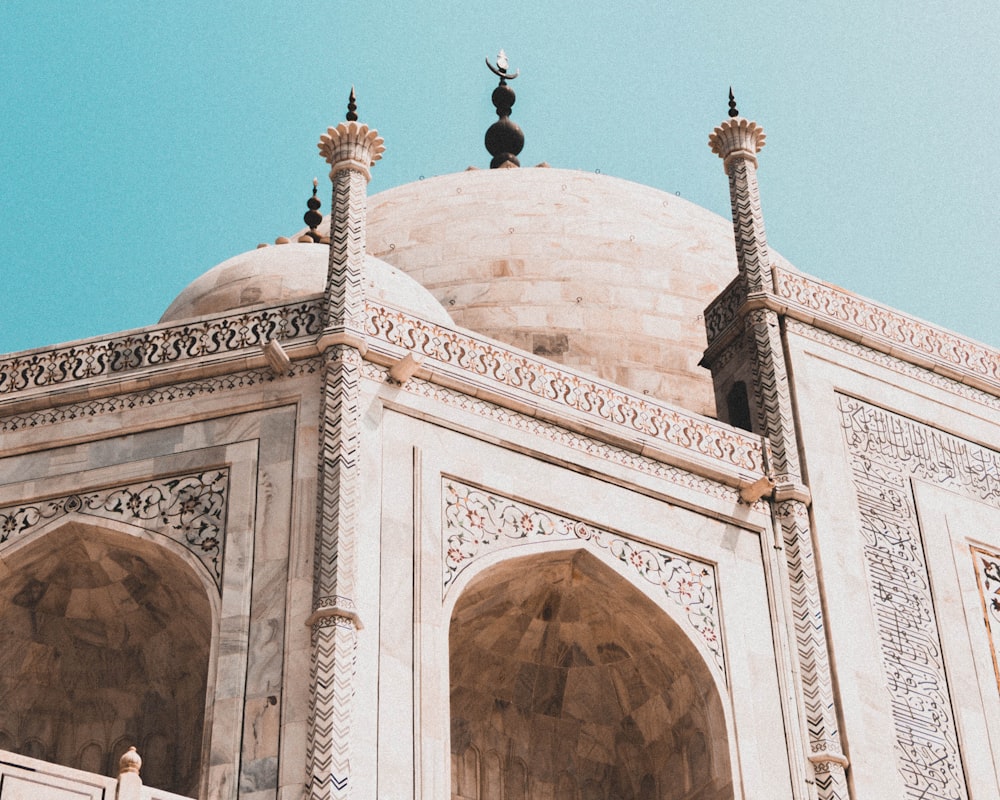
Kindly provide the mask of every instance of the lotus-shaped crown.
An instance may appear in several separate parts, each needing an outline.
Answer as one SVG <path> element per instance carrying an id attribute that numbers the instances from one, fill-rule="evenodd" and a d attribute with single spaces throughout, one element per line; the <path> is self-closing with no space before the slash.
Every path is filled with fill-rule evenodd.
<path id="1" fill-rule="evenodd" d="M 712 151 L 724 159 L 724 168 L 728 170 L 729 161 L 735 157 L 742 157 L 751 160 L 756 168 L 757 163 L 756 154 L 764 145 L 766 136 L 762 128 L 753 122 L 741 117 L 732 117 L 717 127 L 709 137 L 709 145 Z"/>
<path id="2" fill-rule="evenodd" d="M 364 173 L 366 180 L 370 180 L 370 167 L 381 158 L 385 150 L 384 141 L 379 135 L 377 131 L 355 121 L 348 121 L 327 129 L 326 133 L 321 135 L 318 145 L 320 153 L 331 166 L 330 178 L 343 169 L 354 169 Z"/>

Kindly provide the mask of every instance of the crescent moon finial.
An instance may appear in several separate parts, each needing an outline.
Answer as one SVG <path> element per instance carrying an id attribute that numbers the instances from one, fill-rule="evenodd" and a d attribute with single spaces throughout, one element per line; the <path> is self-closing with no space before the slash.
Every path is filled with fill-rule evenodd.
<path id="1" fill-rule="evenodd" d="M 509 64 L 505 51 L 501 49 L 498 54 L 496 60 L 496 67 L 491 63 L 488 57 L 486 57 L 486 64 L 491 71 L 500 78 L 502 82 L 516 78 L 519 74 L 519 70 L 513 73 L 508 72 Z"/>

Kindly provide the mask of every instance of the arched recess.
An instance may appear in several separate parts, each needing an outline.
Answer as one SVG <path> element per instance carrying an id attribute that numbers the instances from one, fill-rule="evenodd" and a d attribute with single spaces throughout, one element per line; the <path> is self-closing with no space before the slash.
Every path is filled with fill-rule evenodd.
<path id="1" fill-rule="evenodd" d="M 523 797 L 592 800 L 729 800 L 735 797 L 726 720 L 717 681 L 699 650 L 675 621 L 638 589 L 585 550 L 564 551 L 503 560 L 472 579 L 454 605 L 449 632 L 452 783 L 452 800 L 512 800 Z"/>
<path id="2" fill-rule="evenodd" d="M 69 520 L 2 554 L 6 568 L 0 578 L 0 677 L 0 730 L 13 750 L 68 766 L 91 770 L 99 763 L 115 768 L 123 743 L 142 745 L 155 741 L 157 753 L 145 754 L 144 783 L 188 796 L 197 793 L 202 769 L 202 746 L 214 616 L 206 585 L 189 562 L 167 546 L 154 543 L 152 534 L 131 535 L 100 525 Z"/>

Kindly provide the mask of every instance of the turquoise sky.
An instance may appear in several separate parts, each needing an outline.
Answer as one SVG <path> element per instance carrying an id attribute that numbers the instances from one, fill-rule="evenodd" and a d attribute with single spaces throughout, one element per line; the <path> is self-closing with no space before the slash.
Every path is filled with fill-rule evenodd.
<path id="1" fill-rule="evenodd" d="M 226 258 L 299 229 L 312 178 L 327 173 L 314 144 L 327 126 L 341 121 L 350 84 L 357 85 L 361 118 L 384 135 L 388 152 L 375 169 L 370 192 L 488 162 L 481 138 L 495 117 L 488 97 L 496 81 L 482 62 L 503 46 L 520 74 L 514 116 L 527 135 L 521 163 L 598 171 L 665 189 L 728 216 L 727 179 L 705 143 L 712 128 L 725 118 L 727 86 L 734 85 L 742 114 L 763 124 L 769 140 L 759 162 L 763 207 L 771 245 L 804 271 L 992 345 L 1000 346 L 997 242 L 1000 238 L 997 143 L 1000 119 L 1000 7 L 995 0 L 951 2 L 633 2 L 373 3 L 309 2 L 2 2 L 0 6 L 0 233 L 3 255 L 0 300 L 0 351 L 13 351 L 153 324 L 175 295 L 196 276 Z"/>

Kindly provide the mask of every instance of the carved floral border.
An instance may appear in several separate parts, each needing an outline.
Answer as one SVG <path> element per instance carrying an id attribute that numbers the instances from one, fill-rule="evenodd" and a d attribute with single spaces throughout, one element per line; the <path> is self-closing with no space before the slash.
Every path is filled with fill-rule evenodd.
<path id="1" fill-rule="evenodd" d="M 763 451 L 760 438 L 707 417 L 698 417 L 587 377 L 583 377 L 526 354 L 465 333 L 445 328 L 385 307 L 369 305 L 366 309 L 366 333 L 372 337 L 489 380 L 502 392 L 512 389 L 524 392 L 584 417 L 612 423 L 738 469 L 763 473 Z"/>
<path id="2" fill-rule="evenodd" d="M 891 347 L 904 349 L 942 363 L 987 382 L 1000 390 L 1000 353 L 993 349 L 852 294 L 800 273 L 774 267 L 774 282 L 777 296 L 826 319 L 848 326 L 867 339 L 879 340 Z"/>
<path id="3" fill-rule="evenodd" d="M 442 484 L 444 534 L 442 538 L 444 571 L 443 590 L 447 590 L 467 566 L 485 553 L 530 542 L 555 539 L 574 540 L 591 549 L 603 551 L 625 564 L 638 576 L 650 583 L 659 586 L 669 601 L 683 610 L 689 623 L 705 644 L 723 675 L 726 671 L 720 625 L 716 573 L 713 565 L 605 530 L 581 521 L 532 506 L 505 496 L 444 478 Z"/>
<path id="4" fill-rule="evenodd" d="M 0 548 L 13 538 L 30 532 L 36 527 L 72 513 L 119 520 L 145 527 L 167 536 L 185 547 L 198 558 L 212 576 L 217 588 L 221 588 L 224 542 L 229 483 L 228 467 L 208 471 L 102 489 L 80 492 L 33 502 L 0 507 Z"/>

